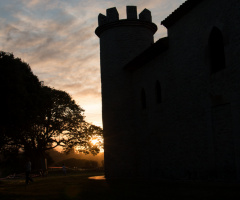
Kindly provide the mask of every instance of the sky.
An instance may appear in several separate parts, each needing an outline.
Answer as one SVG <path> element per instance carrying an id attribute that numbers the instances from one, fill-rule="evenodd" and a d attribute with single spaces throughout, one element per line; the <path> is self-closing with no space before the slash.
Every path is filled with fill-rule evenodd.
<path id="1" fill-rule="evenodd" d="M 167 35 L 167 30 L 159 23 L 183 3 L 186 0 L 101 0 L 0 0 L 0 50 L 12 53 L 30 65 L 33 72 L 46 85 L 56 89 L 65 91 L 70 94 L 75 101 L 79 105 L 85 110 L 86 121 L 102 127 L 101 100 L 100 60 L 99 43 L 99 39 L 94 32 L 98 25 L 98 14 L 101 13 L 105 15 L 107 8 L 116 7 L 119 13 L 120 19 L 126 19 L 126 5 L 132 5 L 137 6 L 138 15 L 144 8 L 149 9 L 152 13 L 153 22 L 158 26 L 158 30 L 154 37 L 155 41 Z"/>

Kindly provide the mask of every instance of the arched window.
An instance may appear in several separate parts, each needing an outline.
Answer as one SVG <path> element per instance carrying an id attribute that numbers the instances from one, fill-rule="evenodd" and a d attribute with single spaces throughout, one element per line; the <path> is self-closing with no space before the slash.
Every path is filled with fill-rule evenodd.
<path id="1" fill-rule="evenodd" d="M 211 32 L 210 35 L 209 40 L 208 44 L 209 42 L 210 60 L 211 70 L 211 74 L 215 73 L 225 68 L 225 57 L 224 46 L 223 37 L 221 31 L 216 27 L 214 27 Z"/>
<path id="2" fill-rule="evenodd" d="M 162 102 L 162 97 L 161 86 L 158 80 L 156 83 L 155 89 L 156 91 L 156 103 L 159 104 Z"/>
<path id="3" fill-rule="evenodd" d="M 141 101 L 142 109 L 146 109 L 147 106 L 146 101 L 146 94 L 144 89 L 142 89 L 141 94 Z"/>

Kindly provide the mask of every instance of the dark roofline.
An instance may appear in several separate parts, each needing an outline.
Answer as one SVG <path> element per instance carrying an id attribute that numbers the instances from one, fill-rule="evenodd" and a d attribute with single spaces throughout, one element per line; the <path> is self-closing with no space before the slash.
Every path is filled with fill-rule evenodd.
<path id="1" fill-rule="evenodd" d="M 188 0 L 186 1 L 179 7 L 174 11 L 166 18 L 160 23 L 165 26 L 167 28 L 169 28 L 171 26 L 182 17 L 190 11 L 198 4 L 204 0 Z"/>
<path id="2" fill-rule="evenodd" d="M 124 66 L 124 69 L 131 71 L 138 69 L 153 59 L 160 54 L 168 49 L 168 37 L 165 37 L 158 40 L 158 41 L 153 44 L 147 49 L 137 56 L 132 60 Z"/>

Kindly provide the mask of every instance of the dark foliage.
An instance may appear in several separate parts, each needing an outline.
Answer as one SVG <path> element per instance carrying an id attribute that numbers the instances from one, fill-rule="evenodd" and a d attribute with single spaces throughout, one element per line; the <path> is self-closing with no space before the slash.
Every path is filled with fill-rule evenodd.
<path id="1" fill-rule="evenodd" d="M 13 54 L 6 53 L 4 52 L 0 52 L 0 85 L 2 108 L 2 113 L 0 123 L 0 151 L 3 147 L 10 148 L 18 146 L 19 142 L 17 135 L 24 130 L 27 130 L 36 118 L 38 113 L 37 108 L 38 103 L 39 105 L 39 98 L 38 98 L 41 85 L 37 77 L 32 72 L 29 65 L 18 58 L 14 58 Z"/>
<path id="2" fill-rule="evenodd" d="M 0 154 L 5 155 L 9 154 L 12 152 L 24 152 L 33 162 L 33 166 L 39 166 L 43 159 L 47 156 L 45 152 L 50 149 L 54 148 L 61 145 L 65 151 L 69 151 L 76 146 L 83 146 L 85 153 L 91 153 L 95 154 L 99 152 L 99 148 L 95 146 L 91 146 L 88 140 L 90 139 L 93 134 L 101 134 L 101 128 L 91 125 L 84 121 L 83 109 L 78 105 L 75 102 L 69 94 L 63 91 L 54 89 L 46 86 L 42 86 L 37 76 L 34 75 L 29 65 L 10 53 L 0 52 L 0 87 L 2 95 L 2 113 L 0 123 Z"/>

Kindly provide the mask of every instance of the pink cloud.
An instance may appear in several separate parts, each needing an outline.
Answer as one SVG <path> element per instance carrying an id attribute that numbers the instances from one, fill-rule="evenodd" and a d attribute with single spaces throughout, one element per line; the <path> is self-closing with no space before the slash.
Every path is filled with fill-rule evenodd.
<path id="1" fill-rule="evenodd" d="M 134 5 L 138 6 L 138 14 L 145 8 L 152 10 L 153 21 L 157 24 L 160 29 L 156 35 L 156 40 L 166 34 L 166 30 L 160 27 L 160 21 L 166 17 L 185 0 L 174 0 L 170 1 L 164 0 L 133 0 L 129 1 L 125 0 L 116 0 L 112 1 L 106 0 L 91 0 L 87 1 L 81 0 L 77 1 L 71 0 L 66 1 L 52 0 L 13 0 L 17 4 L 11 3 L 8 1 L 0 2 L 0 42 L 1 50 L 12 52 L 17 56 L 29 63 L 34 73 L 47 85 L 66 91 L 71 94 L 76 101 L 86 110 L 87 119 L 94 121 L 101 125 L 101 97 L 99 45 L 99 38 L 94 34 L 95 29 L 98 25 L 97 18 L 99 13 L 105 14 L 107 8 L 113 7 L 117 7 L 121 18 L 126 18 L 126 5 Z"/>

